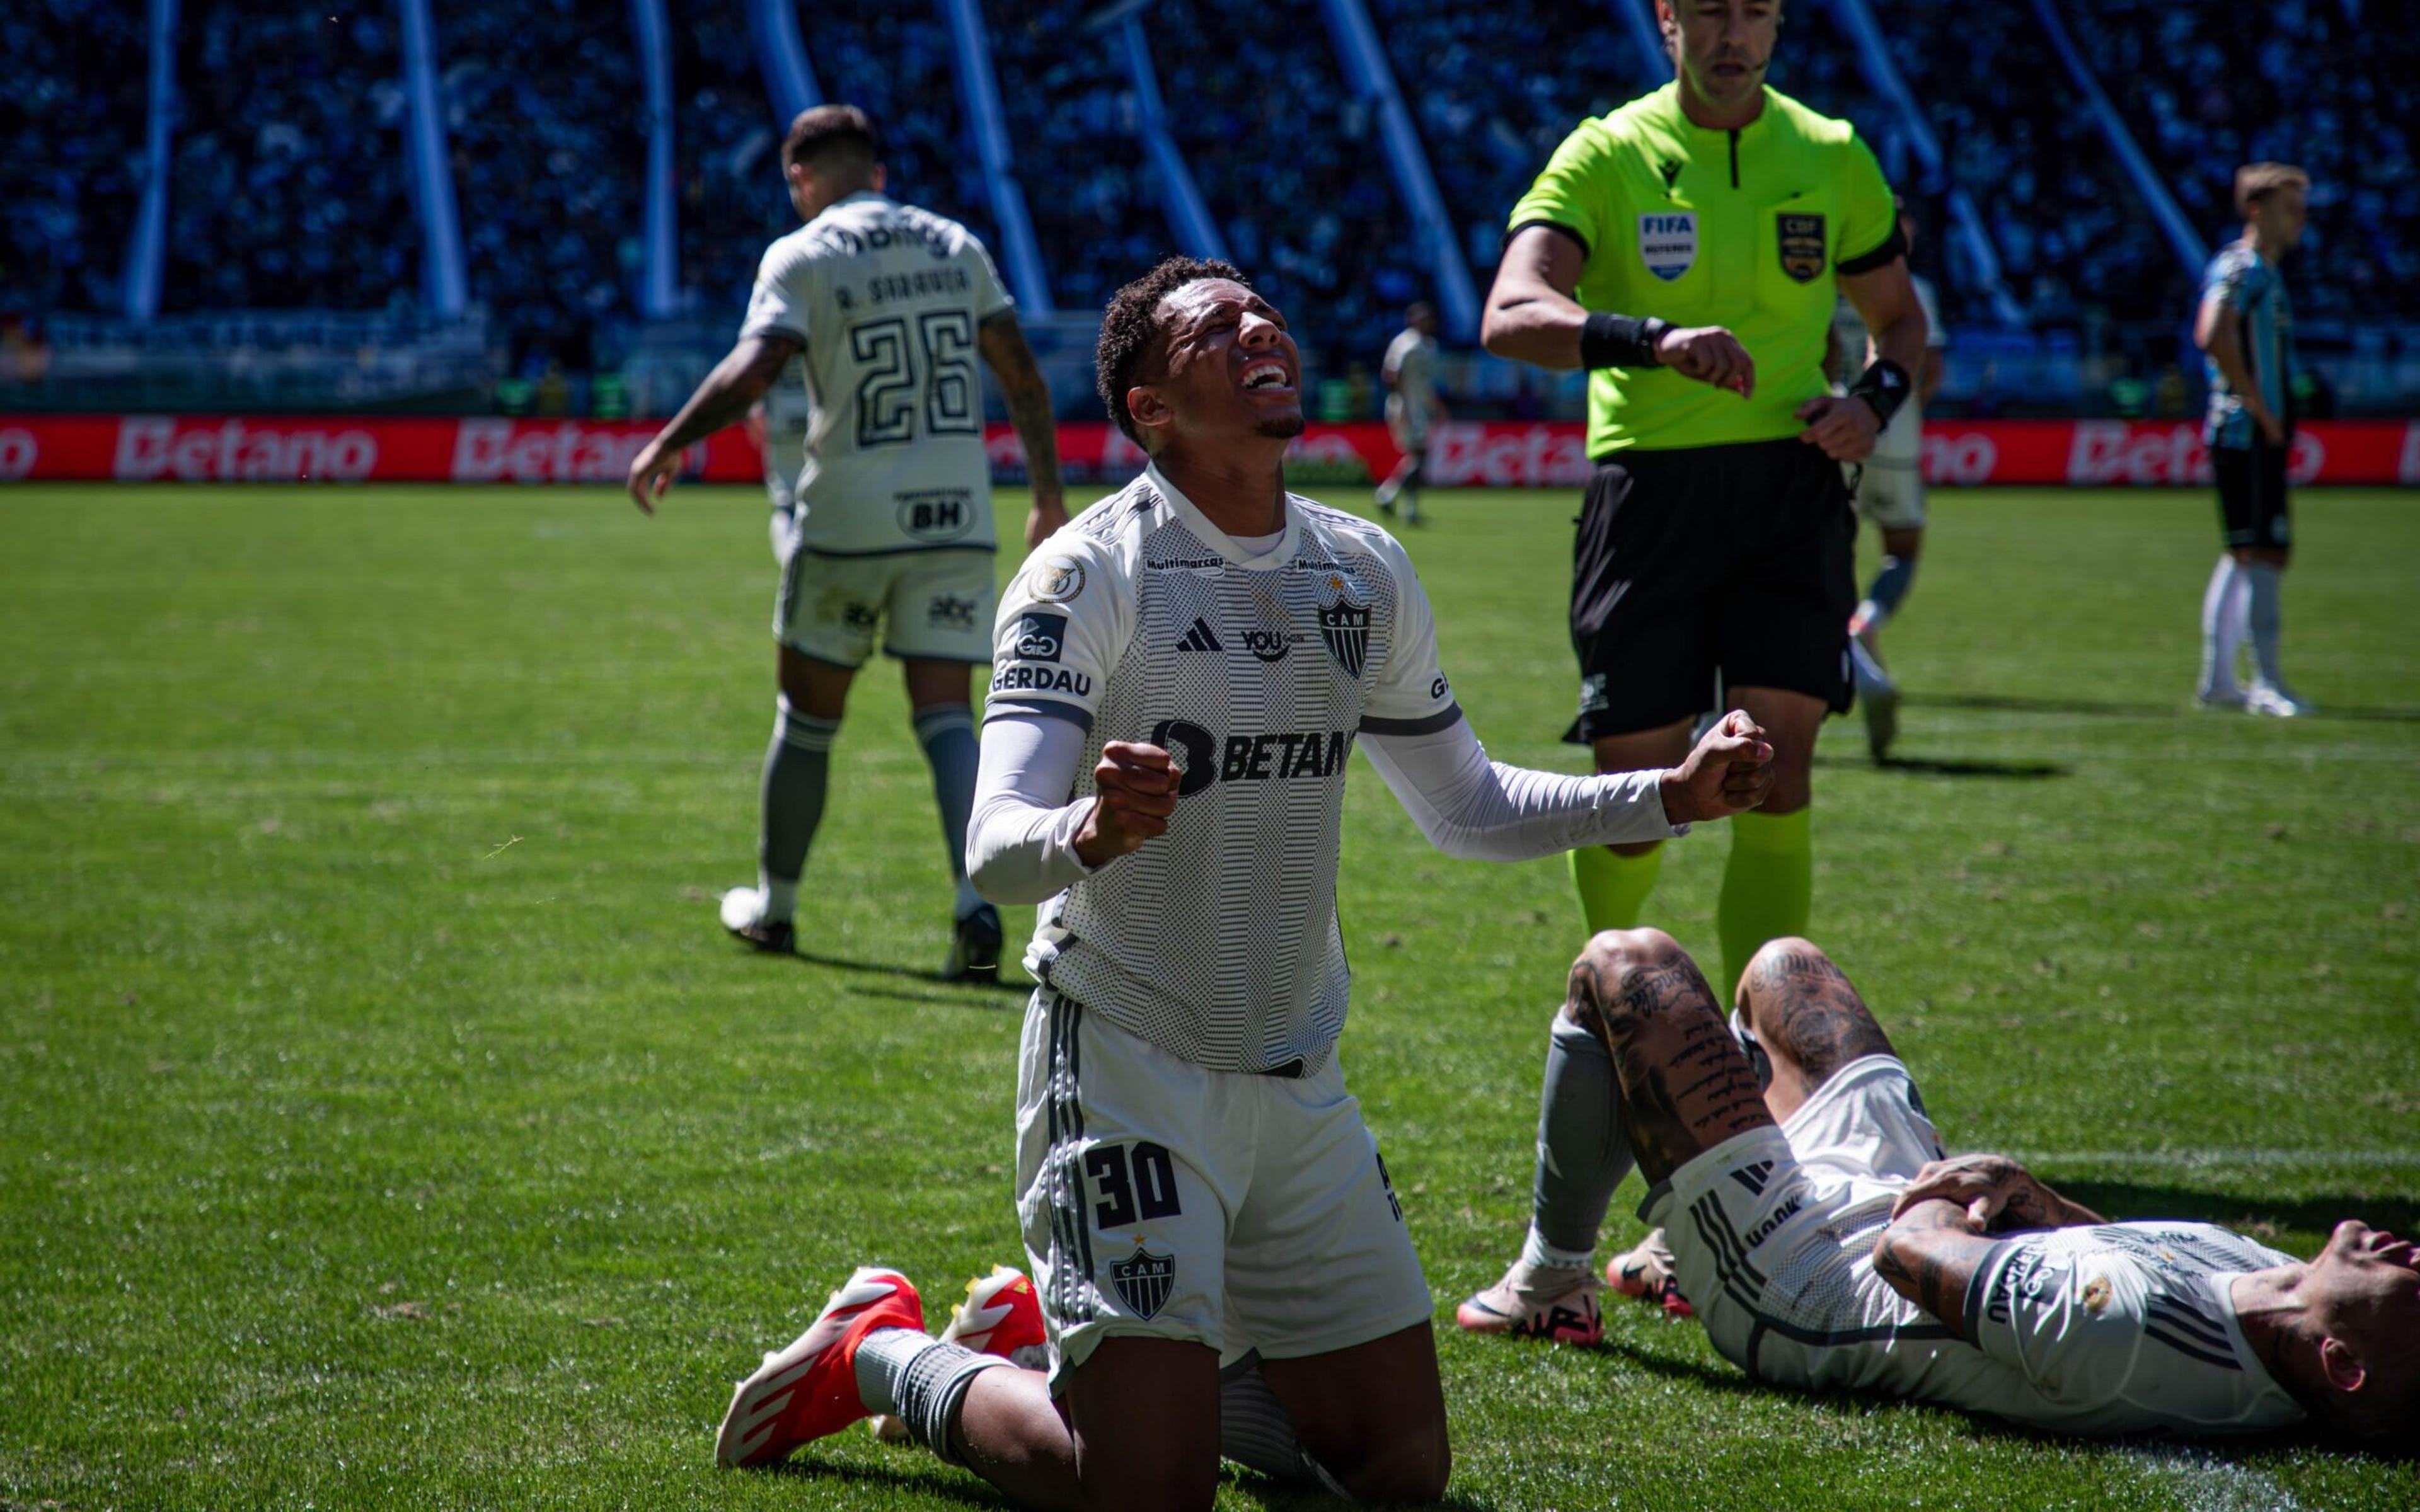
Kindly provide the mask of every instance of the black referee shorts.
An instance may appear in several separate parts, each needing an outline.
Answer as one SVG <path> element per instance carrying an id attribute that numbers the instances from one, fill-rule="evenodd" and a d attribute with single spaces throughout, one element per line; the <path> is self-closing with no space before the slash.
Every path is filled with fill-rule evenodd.
<path id="1" fill-rule="evenodd" d="M 1599 463 L 1587 487 L 1575 545 L 1570 628 L 1581 675 L 1578 716 L 1563 738 L 1575 743 L 1666 727 L 1709 709 L 1718 671 L 1726 687 L 1764 687 L 1804 693 L 1845 712 L 1851 700 L 1846 625 L 1855 603 L 1854 566 L 1854 518 L 1840 466 L 1813 445 L 1789 439 L 1698 448 L 1621 452 Z"/>
<path id="2" fill-rule="evenodd" d="M 2229 548 L 2291 547 L 2288 500 L 2287 465 L 2289 447 L 2272 446 L 2256 435 L 2249 447 L 2212 446 L 2210 455 L 2218 489 L 2224 543 Z"/>

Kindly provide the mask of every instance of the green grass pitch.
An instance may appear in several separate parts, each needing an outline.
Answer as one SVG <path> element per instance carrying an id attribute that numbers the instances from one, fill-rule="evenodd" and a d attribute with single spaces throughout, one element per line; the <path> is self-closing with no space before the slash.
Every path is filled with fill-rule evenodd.
<path id="1" fill-rule="evenodd" d="M 895 671 L 871 668 L 838 748 L 833 808 L 810 865 L 802 964 L 747 956 L 717 931 L 713 897 L 752 875 L 756 768 L 770 723 L 770 561 L 753 492 L 685 488 L 651 522 L 609 490 L 15 488 L 0 495 L 0 1507 L 933 1507 L 1000 1504 L 971 1477 L 852 1432 L 762 1475 L 714 1472 L 709 1444 L 734 1379 L 797 1331 L 854 1263 L 900 1264 L 942 1312 L 965 1277 L 1016 1255 L 1009 1176 L 1016 994 L 940 986 L 947 873 Z M 2412 644 L 2420 498 L 2379 491 L 2304 494 L 2287 598 L 2288 671 L 2326 717 L 2267 722 L 2188 708 L 2215 510 L 2203 493 L 2009 492 L 1940 494 L 1921 577 L 1885 648 L 1909 688 L 1901 766 L 1874 769 L 1854 723 L 1834 724 L 1819 756 L 1815 924 L 1892 1031 L 1953 1146 L 2009 1149 L 2105 1211 L 2225 1220 L 2307 1254 L 2339 1215 L 2407 1228 L 2420 1218 L 2420 665 Z M 1763 1392 L 1713 1354 L 1698 1328 L 1618 1305 L 1595 1352 L 1466 1339 L 1450 1326 L 1454 1301 L 1495 1277 L 1523 1231 L 1543 1037 L 1578 928 L 1560 863 L 1497 867 L 1442 858 L 1357 762 L 1341 902 L 1357 972 L 1347 1072 L 1388 1153 L 1437 1299 L 1461 1501 L 1471 1507 L 2413 1507 L 2420 1471 L 2296 1438 L 2180 1453 L 2039 1440 L 1931 1409 Z M 1446 667 L 1498 758 L 1576 770 L 1559 734 L 1575 689 L 1561 623 L 1573 499 L 1563 494 L 1436 493 L 1410 543 L 1438 609 Z M 1676 846 L 1652 913 L 1703 951 L 1728 836 L 1711 825 Z M 1297 1504 L 1248 1475 L 1226 1482 L 1221 1505 Z M 1635 1178 L 1609 1239 L 1634 1236 Z"/>

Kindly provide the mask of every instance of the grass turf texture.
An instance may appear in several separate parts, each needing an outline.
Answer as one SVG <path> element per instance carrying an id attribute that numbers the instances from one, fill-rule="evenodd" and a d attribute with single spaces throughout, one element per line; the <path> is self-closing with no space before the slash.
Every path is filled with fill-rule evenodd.
<path id="1" fill-rule="evenodd" d="M 806 964 L 749 956 L 719 934 L 711 900 L 752 873 L 756 774 L 772 705 L 762 502 L 749 491 L 684 489 L 650 522 L 607 490 L 15 488 L 0 503 L 0 1505 L 948 1506 L 996 1502 L 973 1478 L 852 1432 L 767 1475 L 712 1471 L 710 1439 L 734 1379 L 797 1331 L 854 1263 L 898 1263 L 925 1287 L 937 1329 L 962 1279 L 1016 1253 L 1009 1164 L 1017 995 L 936 984 L 948 898 L 927 779 L 888 663 L 859 692 L 801 905 Z M 2409 494 L 2305 493 L 2287 594 L 2288 670 L 2328 717 L 2284 723 L 2188 710 L 2213 510 L 2200 493 L 1940 494 L 1921 579 L 1885 647 L 1910 689 L 1900 766 L 1873 769 L 1855 725 L 1835 723 L 1820 754 L 1816 926 L 1896 1036 L 1952 1146 L 2003 1148 L 2113 1213 L 2212 1217 L 2305 1254 L 2347 1213 L 2406 1229 L 2419 1217 L 2420 668 L 2407 639 L 2420 511 Z M 1357 762 L 1341 902 L 1357 970 L 1348 1072 L 1387 1150 L 1435 1290 L 1462 1500 L 1475 1507 L 2414 1505 L 2420 1472 L 2294 1439 L 2179 1454 L 2037 1440 L 1932 1409 L 1757 1390 L 1687 1326 L 1616 1305 L 1598 1352 L 1466 1338 L 1450 1325 L 1454 1300 L 1495 1278 L 1523 1231 L 1543 1033 L 1578 929 L 1560 862 L 1501 867 L 1443 859 Z M 1571 500 L 1555 494 L 1435 493 L 1413 533 L 1460 698 L 1499 759 L 1560 767 L 1574 678 L 1560 626 Z M 1714 825 L 1677 845 L 1651 914 L 1703 953 L 1728 837 Z M 1222 1505 L 1293 1501 L 1249 1475 L 1223 1487 Z M 1608 1241 L 1635 1236 L 1633 1179 Z"/>

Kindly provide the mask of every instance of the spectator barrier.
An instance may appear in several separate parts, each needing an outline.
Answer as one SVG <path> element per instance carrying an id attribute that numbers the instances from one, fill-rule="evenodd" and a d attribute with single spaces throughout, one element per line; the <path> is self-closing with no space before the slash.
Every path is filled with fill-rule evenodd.
<path id="1" fill-rule="evenodd" d="M 132 414 L 121 416 L 0 416 L 0 481 L 619 483 L 657 424 L 646 422 L 530 421 L 485 418 L 242 417 Z M 1924 473 L 1934 485 L 2207 485 L 2211 472 L 2195 421 L 1947 421 L 1929 425 L 1924 439 Z M 1447 423 L 1435 427 L 1427 475 L 1432 486 L 1578 487 L 1589 472 L 1581 425 L 1575 423 Z M 2420 420 L 2312 422 L 2298 433 L 2290 467 L 2296 485 L 2420 485 Z M 1290 450 L 1290 478 L 1305 489 L 1359 486 L 1389 472 L 1399 455 L 1381 424 L 1312 424 Z M 1104 423 L 1061 425 L 1063 468 L 1072 481 L 1121 482 L 1141 468 L 1141 453 Z M 686 476 L 706 483 L 755 484 L 763 476 L 758 452 L 743 429 L 733 427 L 690 452 Z M 1005 482 L 1022 478 L 1022 452 L 1010 427 L 994 424 L 986 434 L 995 475 Z"/>

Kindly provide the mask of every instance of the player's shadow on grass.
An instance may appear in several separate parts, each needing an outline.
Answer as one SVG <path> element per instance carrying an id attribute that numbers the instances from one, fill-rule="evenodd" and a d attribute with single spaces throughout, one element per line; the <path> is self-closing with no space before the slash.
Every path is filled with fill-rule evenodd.
<path id="1" fill-rule="evenodd" d="M 2040 698 L 2012 695 L 1930 692 L 1902 692 L 1902 703 L 1913 706 L 2039 714 L 2062 714 L 2136 718 L 2205 717 L 2216 719 L 2223 716 L 2197 709 L 2187 702 L 2160 702 L 2070 698 Z M 2420 708 L 2324 706 L 2302 717 L 2372 722 L 2420 723 Z"/>
<path id="2" fill-rule="evenodd" d="M 2181 1219 L 2211 1223 L 2260 1238 L 2263 1227 L 2327 1235 L 2338 1222 L 2351 1218 L 2401 1236 L 2420 1231 L 2420 1202 L 2408 1197 L 2368 1197 L 2337 1195 L 2304 1198 L 2268 1198 L 2167 1186 L 2150 1186 L 2120 1181 L 2063 1180 L 2054 1183 L 2060 1192 L 2115 1220 Z"/>
<path id="3" fill-rule="evenodd" d="M 841 971 L 923 982 L 955 990 L 1024 996 L 1032 993 L 1032 982 L 1003 979 L 993 982 L 981 983 L 946 979 L 938 971 L 888 963 L 860 961 L 799 949 L 793 953 L 799 964 Z M 952 999 L 900 993 L 882 993 L 876 989 L 859 987 L 858 992 L 921 1003 L 948 1003 Z"/>
<path id="4" fill-rule="evenodd" d="M 952 1472 L 920 1454 L 899 1465 L 827 1462 L 799 1458 L 763 1468 L 758 1473 L 828 1484 L 836 1489 L 851 1486 L 885 1488 L 894 1493 L 920 1493 L 985 1508 L 1010 1508 L 1018 1505 L 1004 1493 L 967 1473 Z M 1275 1512 L 1308 1512 L 1313 1508 L 1333 1509 L 1340 1504 L 1335 1497 L 1311 1488 L 1287 1485 L 1230 1464 L 1222 1467 L 1224 1479 L 1246 1498 Z M 1498 1512 L 1497 1504 L 1450 1493 L 1443 1501 L 1425 1504 L 1465 1512 Z"/>
<path id="5" fill-rule="evenodd" d="M 1875 769 L 1916 775 L 2035 780 L 2071 776 L 2072 771 L 2066 764 L 2044 761 L 2015 761 L 1895 756 L 1877 762 L 1850 758 L 1836 758 L 1818 753 L 1812 758 L 1813 765 Z"/>

